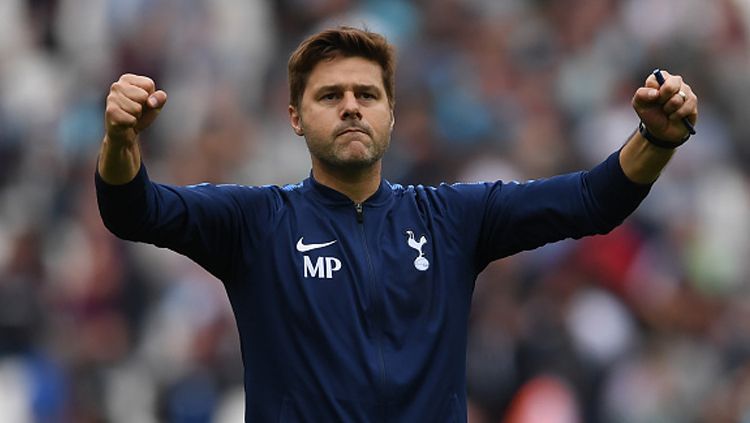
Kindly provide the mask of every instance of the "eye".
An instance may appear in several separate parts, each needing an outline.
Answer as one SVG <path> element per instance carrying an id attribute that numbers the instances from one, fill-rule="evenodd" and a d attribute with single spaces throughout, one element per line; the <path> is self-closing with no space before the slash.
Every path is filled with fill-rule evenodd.
<path id="1" fill-rule="evenodd" d="M 370 92 L 363 92 L 361 93 L 360 94 L 360 98 L 367 100 L 373 100 L 377 99 L 377 96 L 374 94 Z"/>
<path id="2" fill-rule="evenodd" d="M 321 96 L 320 99 L 320 100 L 327 101 L 332 101 L 337 99 L 338 97 L 337 93 L 333 92 L 329 92 L 331 93 L 326 93 Z"/>

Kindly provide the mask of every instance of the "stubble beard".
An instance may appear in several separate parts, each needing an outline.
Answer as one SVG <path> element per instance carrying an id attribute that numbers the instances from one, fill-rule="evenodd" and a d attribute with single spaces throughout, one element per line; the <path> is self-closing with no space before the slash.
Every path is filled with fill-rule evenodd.
<path id="1" fill-rule="evenodd" d="M 316 160 L 325 166 L 331 169 L 336 169 L 347 172 L 358 171 L 370 168 L 381 160 L 388 148 L 390 135 L 388 135 L 384 140 L 377 140 L 371 137 L 371 143 L 365 145 L 366 152 L 348 157 L 346 151 L 350 146 L 349 144 L 358 141 L 350 141 L 344 144 L 336 144 L 334 135 L 334 141 L 328 141 L 318 142 L 306 138 L 306 142 L 311 155 Z"/>

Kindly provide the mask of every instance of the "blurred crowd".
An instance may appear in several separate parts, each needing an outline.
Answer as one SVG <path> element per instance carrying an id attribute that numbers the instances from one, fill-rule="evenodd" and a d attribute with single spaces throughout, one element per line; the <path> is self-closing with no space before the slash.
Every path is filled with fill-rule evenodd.
<path id="1" fill-rule="evenodd" d="M 106 231 L 99 218 L 93 188 L 96 156 L 103 132 L 103 104 L 110 85 L 125 71 L 151 76 L 170 96 L 158 123 L 142 134 L 145 160 L 153 179 L 166 183 L 235 182 L 249 185 L 294 183 L 306 177 L 311 166 L 303 140 L 292 133 L 287 118 L 286 60 L 305 35 L 332 25 L 349 24 L 384 33 L 398 48 L 396 123 L 391 148 L 385 159 L 385 176 L 393 182 L 435 184 L 445 181 L 526 180 L 594 166 L 625 141 L 638 124 L 629 99 L 655 66 L 683 75 L 700 99 L 698 134 L 681 148 L 637 212 L 612 234 L 550 245 L 497 262 L 479 276 L 472 309 L 467 366 L 470 423 L 573 423 L 750 422 L 750 113 L 750 0 L 22 0 L 1 0 L 0 5 L 0 422 L 239 422 L 243 414 L 242 368 L 236 326 L 221 283 L 187 259 L 156 247 L 119 241 Z"/>

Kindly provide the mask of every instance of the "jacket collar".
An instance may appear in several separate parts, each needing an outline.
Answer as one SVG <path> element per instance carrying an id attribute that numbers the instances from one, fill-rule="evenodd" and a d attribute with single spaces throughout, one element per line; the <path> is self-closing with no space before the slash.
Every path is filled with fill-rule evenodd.
<path id="1" fill-rule="evenodd" d="M 303 181 L 303 190 L 312 194 L 323 202 L 330 205 L 351 205 L 355 203 L 348 197 L 342 193 L 322 184 L 315 179 L 311 171 L 309 177 Z M 389 182 L 382 178 L 380 184 L 376 192 L 362 203 L 371 206 L 379 206 L 384 204 L 392 197 L 392 188 Z"/>

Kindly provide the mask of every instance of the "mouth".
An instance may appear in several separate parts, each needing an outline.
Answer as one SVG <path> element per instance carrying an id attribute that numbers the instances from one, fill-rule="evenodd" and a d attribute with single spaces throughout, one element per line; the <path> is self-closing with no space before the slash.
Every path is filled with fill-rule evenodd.
<path id="1" fill-rule="evenodd" d="M 338 136 L 340 136 L 349 133 L 362 133 L 366 135 L 368 134 L 365 130 L 360 128 L 355 127 L 351 127 L 343 130 L 344 131 L 339 132 Z"/>

